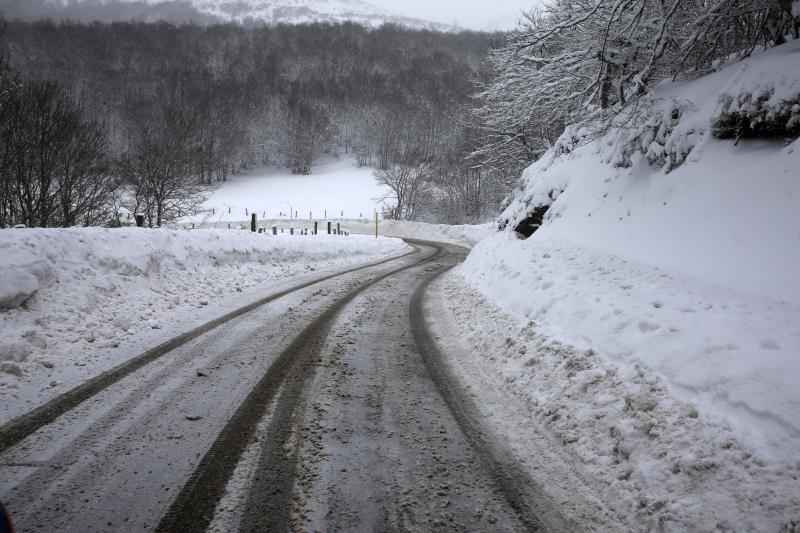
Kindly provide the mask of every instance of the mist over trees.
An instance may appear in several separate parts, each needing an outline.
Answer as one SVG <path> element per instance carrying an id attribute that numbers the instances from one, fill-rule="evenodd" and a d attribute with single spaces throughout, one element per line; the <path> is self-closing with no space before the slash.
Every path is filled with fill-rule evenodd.
<path id="1" fill-rule="evenodd" d="M 97 180 L 121 186 L 106 193 L 104 208 L 82 208 L 81 216 L 53 216 L 49 207 L 43 215 L 30 215 L 14 184 L 2 197 L 4 209 L 0 224 L 59 225 L 91 223 L 119 224 L 121 209 L 144 214 L 149 225 L 159 226 L 196 211 L 208 187 L 248 168 L 264 165 L 286 166 L 296 174 L 308 174 L 320 157 L 353 156 L 358 164 L 391 173 L 395 167 L 420 169 L 428 193 L 401 216 L 455 222 L 483 222 L 492 216 L 506 191 L 466 163 L 474 131 L 466 124 L 472 83 L 489 49 L 503 41 L 501 35 L 465 32 L 452 34 L 410 30 L 390 25 L 374 30 L 347 23 L 246 28 L 235 25 L 188 25 L 132 23 L 15 22 L 9 23 L 4 38 L 7 56 L 21 83 L 11 91 L 13 99 L 29 99 L 28 88 L 49 83 L 57 93 L 78 106 L 80 136 L 89 131 L 103 141 L 95 145 L 100 154 L 92 169 Z M 12 115 L 3 115 L 3 131 L 13 136 L 20 128 L 11 126 Z M 31 182 L 61 183 L 60 179 L 30 177 Z M 7 166 L 0 169 L 5 177 L 17 174 Z M 29 195 L 54 195 L 37 189 Z"/>
<path id="2" fill-rule="evenodd" d="M 90 23 L 95 22 L 106 22 L 131 21 L 154 22 L 159 21 L 179 23 L 212 24 L 221 22 L 218 18 L 201 13 L 187 0 L 173 0 L 151 3 L 143 0 L 119 2 L 103 0 L 68 0 L 63 3 L 50 0 L 4 0 L 2 10 L 5 17 L 12 20 L 33 21 L 44 19 Z"/>

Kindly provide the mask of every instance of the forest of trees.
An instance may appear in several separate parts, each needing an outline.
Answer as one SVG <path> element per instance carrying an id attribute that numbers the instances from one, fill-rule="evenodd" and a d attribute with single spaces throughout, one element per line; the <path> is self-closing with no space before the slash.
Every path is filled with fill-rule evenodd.
<path id="1" fill-rule="evenodd" d="M 408 196 L 416 203 L 386 213 L 446 222 L 481 222 L 493 215 L 504 193 L 465 159 L 474 146 L 474 132 L 466 120 L 472 84 L 489 49 L 502 43 L 502 35 L 467 32 L 457 34 L 410 30 L 389 25 L 373 30 L 353 24 L 261 27 L 176 25 L 167 23 L 40 23 L 8 22 L 2 38 L 6 57 L 0 135 L 4 135 L 0 164 L 5 186 L 0 191 L 0 227 L 20 223 L 33 226 L 121 223 L 120 212 L 143 213 L 151 227 L 168 223 L 197 209 L 207 188 L 249 167 L 265 165 L 285 166 L 299 174 L 310 173 L 318 158 L 343 153 L 380 172 L 398 167 L 422 169 L 429 194 Z"/>

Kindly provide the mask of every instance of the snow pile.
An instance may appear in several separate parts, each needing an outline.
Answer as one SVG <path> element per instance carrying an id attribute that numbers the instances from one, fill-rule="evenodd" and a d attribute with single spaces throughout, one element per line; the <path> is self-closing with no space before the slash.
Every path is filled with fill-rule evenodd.
<path id="1" fill-rule="evenodd" d="M 619 475 L 639 481 L 637 491 L 662 508 L 666 491 L 676 490 L 674 512 L 698 517 L 697 525 L 716 515 L 720 526 L 737 529 L 750 501 L 756 529 L 800 516 L 797 456 L 800 452 L 800 387 L 800 275 L 800 140 L 719 140 L 711 132 L 715 120 L 752 95 L 762 95 L 762 110 L 796 97 L 800 78 L 800 41 L 794 41 L 692 82 L 664 83 L 656 90 L 644 124 L 633 121 L 595 141 L 584 144 L 578 132 L 567 132 L 558 146 L 524 172 L 522 189 L 500 220 L 508 221 L 507 230 L 477 244 L 459 272 L 470 285 L 533 331 L 531 341 L 545 362 L 487 360 L 488 368 L 510 378 L 537 405 L 561 410 L 538 413 L 544 419 L 560 412 L 549 428 L 562 427 L 573 438 L 596 440 L 593 445 L 623 457 L 631 472 Z M 540 229 L 525 241 L 511 230 L 542 205 L 551 206 Z M 673 462 L 677 477 L 694 470 L 709 483 L 693 485 L 692 476 L 682 490 L 668 483 Z M 617 407 L 603 416 L 621 421 L 596 425 L 591 407 L 596 401 Z M 606 460 L 590 447 L 580 453 L 585 462 L 599 461 L 598 476 Z M 757 483 L 776 484 L 774 499 L 756 489 Z M 635 388 L 651 386 L 652 391 L 641 406 Z M 699 423 L 681 414 L 687 404 L 697 410 Z M 552 343 L 566 344 L 552 353 L 543 347 Z M 623 424 L 624 409 L 638 415 Z M 707 529 L 686 523 L 688 529 Z"/>
<path id="2" fill-rule="evenodd" d="M 714 419 L 691 403 L 676 398 L 666 380 L 639 364 L 621 365 L 609 361 L 598 351 L 577 348 L 554 339 L 526 317 L 509 314 L 464 286 L 456 273 L 433 291 L 439 308 L 450 310 L 449 335 L 443 335 L 447 342 L 467 348 L 453 359 L 493 433 L 506 442 L 522 459 L 522 464 L 574 523 L 574 531 L 794 531 L 800 521 L 800 464 L 796 456 L 783 463 L 770 461 L 739 440 L 736 429 Z"/>
<path id="3" fill-rule="evenodd" d="M 383 238 L 322 236 L 271 236 L 244 231 L 202 230 L 192 231 L 79 228 L 73 229 L 0 229 L 0 423 L 35 406 L 68 387 L 89 378 L 185 330 L 257 299 L 257 294 L 284 280 L 319 270 L 345 267 L 410 250 L 401 240 Z"/>

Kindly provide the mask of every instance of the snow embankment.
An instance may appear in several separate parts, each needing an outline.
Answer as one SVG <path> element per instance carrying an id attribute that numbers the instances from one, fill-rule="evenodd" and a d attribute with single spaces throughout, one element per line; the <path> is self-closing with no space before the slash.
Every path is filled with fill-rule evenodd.
<path id="1" fill-rule="evenodd" d="M 57 394 L 181 332 L 252 301 L 281 281 L 322 270 L 333 270 L 408 251 L 408 247 L 398 239 L 324 236 L 266 236 L 243 231 L 211 230 L 186 231 L 88 228 L 84 229 L 0 229 L 0 424 Z"/>
<path id="2" fill-rule="evenodd" d="M 795 41 L 691 82 L 661 84 L 648 102 L 620 118 L 620 125 L 597 140 L 569 130 L 550 153 L 524 172 L 522 189 L 503 216 L 508 229 L 478 244 L 456 274 L 521 324 L 543 355 L 486 360 L 488 368 L 526 390 L 540 420 L 550 429 L 562 429 L 569 443 L 590 439 L 575 451 L 585 463 L 624 465 L 615 484 L 634 479 L 646 501 L 658 506 L 652 513 L 671 521 L 681 513 L 701 524 L 736 529 L 747 516 L 746 529 L 768 529 L 800 518 L 800 464 L 800 388 L 797 384 L 800 366 L 800 140 L 719 140 L 714 129 L 735 114 L 751 118 L 753 130 L 776 117 L 790 125 L 800 116 L 800 83 L 800 41 Z M 539 206 L 550 206 L 541 228 L 525 241 L 511 230 Z M 596 420 L 631 418 L 628 423 L 596 425 Z M 554 342 L 565 345 L 552 354 L 543 348 Z M 778 490 L 766 493 L 755 487 L 762 482 Z M 687 419 L 681 401 L 698 412 Z M 483 330 L 487 338 L 500 333 Z M 613 449 L 609 457 L 596 455 Z"/>

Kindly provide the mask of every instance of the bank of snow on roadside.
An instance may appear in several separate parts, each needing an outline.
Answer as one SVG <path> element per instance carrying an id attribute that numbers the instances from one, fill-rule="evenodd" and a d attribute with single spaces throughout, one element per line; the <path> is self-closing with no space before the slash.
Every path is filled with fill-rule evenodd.
<path id="1" fill-rule="evenodd" d="M 76 228 L 72 229 L 0 229 L 0 423 L 30 409 L 53 396 L 193 326 L 257 299 L 257 294 L 282 280 L 352 265 L 407 251 L 409 247 L 397 239 L 351 236 L 274 236 L 234 230 L 204 230 L 184 231 L 135 229 Z"/>
<path id="2" fill-rule="evenodd" d="M 737 520 L 747 519 L 748 528 L 768 529 L 800 519 L 800 424 L 796 415 L 800 410 L 800 275 L 800 140 L 718 140 L 713 127 L 735 101 L 739 112 L 761 116 L 765 105 L 800 116 L 800 105 L 785 107 L 800 96 L 800 41 L 793 41 L 691 82 L 664 82 L 636 112 L 642 115 L 592 142 L 569 130 L 554 149 L 524 172 L 521 190 L 501 219 L 509 222 L 506 230 L 478 244 L 457 273 L 482 296 L 528 328 L 534 347 L 558 343 L 557 357 L 529 355 L 516 361 L 486 359 L 486 367 L 526 389 L 539 417 L 551 428 L 568 428 L 570 441 L 591 443 L 577 451 L 584 461 L 625 465 L 614 484 L 634 479 L 645 502 L 656 502 L 670 522 L 683 513 L 716 527 L 737 529 Z M 542 227 L 526 240 L 511 230 L 540 205 L 550 205 Z M 583 407 L 600 401 L 614 407 L 612 418 L 631 418 L 630 423 L 590 423 Z M 709 480 L 704 490 L 692 492 L 691 478 Z M 661 489 L 679 485 L 688 480 L 679 495 Z M 684 404 L 697 411 L 697 419 L 684 416 Z M 776 490 L 755 489 L 761 480 Z M 620 385 L 594 387 L 609 381 L 622 380 Z M 698 443 L 690 447 L 681 434 Z M 733 506 L 732 492 L 741 493 Z M 546 423 L 556 413 L 557 424 Z"/>

